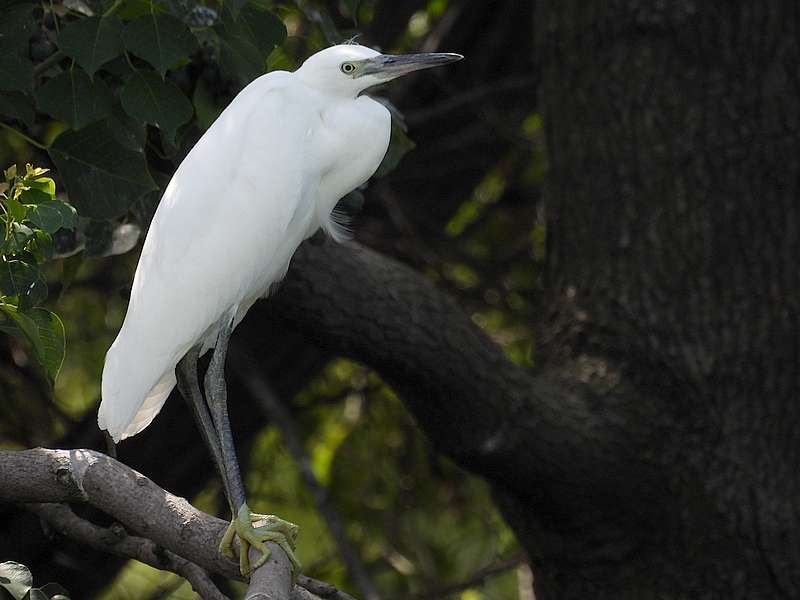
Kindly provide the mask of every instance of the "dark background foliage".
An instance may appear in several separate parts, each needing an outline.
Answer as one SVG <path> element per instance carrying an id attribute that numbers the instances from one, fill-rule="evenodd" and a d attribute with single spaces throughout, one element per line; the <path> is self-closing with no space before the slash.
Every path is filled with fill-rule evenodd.
<path id="1" fill-rule="evenodd" d="M 70 2 L 5 5 L 0 29 L 0 162 L 48 166 L 78 212 L 76 230 L 54 232 L 54 259 L 42 267 L 50 293 L 43 306 L 61 315 L 66 326 L 67 356 L 53 393 L 29 346 L 21 338 L 0 337 L 0 436 L 3 446 L 104 447 L 94 420 L 103 355 L 122 320 L 139 242 L 170 173 L 232 95 L 266 67 L 291 69 L 320 47 L 352 37 L 389 52 L 444 50 L 463 52 L 467 60 L 375 90 L 397 107 L 391 150 L 377 178 L 341 203 L 354 216 L 358 246 L 335 246 L 317 238 L 301 247 L 279 292 L 253 309 L 234 337 L 229 374 L 233 424 L 255 510 L 276 512 L 304 527 L 298 552 L 309 574 L 357 590 L 288 451 L 286 427 L 275 428 L 245 383 L 263 373 L 287 410 L 368 574 L 385 597 L 519 598 L 538 599 L 800 598 L 800 484 L 797 446 L 800 349 L 800 211 L 800 26 L 796 2 L 622 0 L 600 3 L 571 0 L 257 1 L 202 5 L 181 1 Z M 179 580 L 44 534 L 38 520 L 17 506 L 2 506 L 0 557 L 24 561 L 42 581 L 58 580 L 80 597 L 161 597 L 185 594 Z M 150 428 L 119 448 L 122 460 L 210 512 L 221 512 L 219 484 L 182 401 L 174 396 Z M 152 41 L 164 30 L 171 33 L 156 53 Z"/>
<path id="2" fill-rule="evenodd" d="M 240 88 L 266 69 L 293 69 L 314 51 L 359 34 L 358 41 L 391 52 L 453 50 L 467 53 L 472 66 L 413 78 L 375 92 L 398 106 L 391 150 L 376 179 L 341 203 L 355 218 L 356 238 L 415 267 L 462 299 L 466 308 L 521 365 L 532 363 L 533 341 L 528 323 L 545 233 L 536 217 L 538 188 L 543 166 L 529 31 L 532 17 L 530 7 L 475 7 L 445 2 L 239 2 L 226 5 L 127 1 L 114 3 L 13 4 L 2 11 L 3 59 L 8 62 L 0 87 L 0 116 L 11 129 L 0 137 L 0 163 L 50 166 L 59 187 L 78 209 L 79 229 L 56 233 L 56 258 L 43 267 L 50 285 L 49 307 L 65 320 L 67 356 L 53 396 L 24 340 L 0 337 L 3 414 L 0 431 L 3 447 L 104 446 L 94 424 L 103 356 L 122 320 L 138 247 L 163 187 L 182 157 Z M 530 578 L 513 536 L 494 510 L 485 485 L 434 453 L 389 387 L 372 370 L 313 346 L 273 324 L 240 344 L 250 357 L 262 357 L 278 375 L 271 381 L 296 418 L 317 476 L 325 484 L 370 575 L 386 596 L 403 596 L 473 582 L 475 598 L 516 598 L 519 578 Z M 275 428 L 241 388 L 231 395 L 238 443 L 253 507 L 301 522 L 305 540 L 298 552 L 307 573 L 353 590 L 334 545 Z M 108 597 L 188 596 L 178 578 L 94 552 L 63 539 L 48 540 L 34 516 L 4 508 L 0 556 L 27 563 L 37 580 L 59 580 L 78 597 L 104 594 Z M 221 491 L 181 400 L 176 396 L 151 430 L 119 448 L 120 458 L 209 511 L 222 514 Z M 519 40 L 506 61 L 488 61 L 499 39 Z"/>

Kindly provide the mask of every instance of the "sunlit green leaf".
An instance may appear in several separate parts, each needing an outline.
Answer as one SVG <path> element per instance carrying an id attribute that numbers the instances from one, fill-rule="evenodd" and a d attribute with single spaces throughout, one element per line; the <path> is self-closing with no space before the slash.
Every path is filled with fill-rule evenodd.
<path id="1" fill-rule="evenodd" d="M 62 51 L 70 57 L 75 59 L 80 66 L 93 78 L 94 73 L 105 63 L 119 55 L 123 50 L 121 35 L 122 31 L 122 24 L 116 17 L 89 17 L 75 21 L 62 30 L 59 36 L 59 45 Z"/>
<path id="2" fill-rule="evenodd" d="M 14 196 L 10 194 L 6 197 L 2 201 L 11 217 L 17 221 L 21 221 L 24 220 L 27 213 L 27 208 L 17 199 L 13 197 Z"/>
<path id="3" fill-rule="evenodd" d="M 113 97 L 110 90 L 101 79 L 90 80 L 84 71 L 78 68 L 72 68 L 51 79 L 41 87 L 37 95 L 40 109 L 52 116 L 67 122 L 74 129 L 79 129 L 88 124 L 106 117 L 111 114 Z"/>
<path id="4" fill-rule="evenodd" d="M 55 195 L 55 183 L 53 179 L 49 177 L 40 177 L 33 179 L 26 177 L 23 183 L 33 189 L 39 190 L 51 197 Z"/>
<path id="5" fill-rule="evenodd" d="M 9 331 L 11 323 L 18 331 L 31 345 L 38 361 L 43 366 L 51 381 L 55 380 L 62 366 L 65 352 L 65 333 L 63 324 L 57 315 L 43 308 L 36 308 L 24 313 L 12 305 L 0 303 L 0 310 L 8 319 L 2 326 L 4 330 Z"/>
<path id="6" fill-rule="evenodd" d="M 149 13 L 128 23 L 124 30 L 122 38 L 127 49 L 131 52 L 147 61 L 163 76 L 167 70 L 177 65 L 180 61 L 188 58 L 197 48 L 197 41 L 186 25 L 176 18 L 168 14 Z"/>
<path id="7" fill-rule="evenodd" d="M 78 131 L 68 131 L 58 137 L 48 151 L 56 165 L 69 195 L 70 202 L 81 215 L 98 219 L 110 219 L 124 214 L 136 199 L 156 187 L 147 169 L 143 155 L 124 147 L 116 140 L 107 124 L 102 121 L 90 125 Z"/>

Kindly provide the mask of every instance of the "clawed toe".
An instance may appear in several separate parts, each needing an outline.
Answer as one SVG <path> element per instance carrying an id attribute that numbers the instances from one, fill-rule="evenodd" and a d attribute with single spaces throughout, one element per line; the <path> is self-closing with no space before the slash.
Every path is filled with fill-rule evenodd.
<path id="1" fill-rule="evenodd" d="M 220 543 L 219 549 L 222 554 L 230 558 L 236 558 L 233 549 L 233 539 L 236 535 L 239 539 L 239 553 L 240 571 L 243 576 L 249 577 L 253 570 L 264 564 L 271 554 L 270 549 L 266 546 L 266 542 L 273 542 L 283 549 L 292 564 L 293 583 L 299 574 L 301 566 L 294 554 L 295 546 L 299 530 L 298 526 L 273 515 L 267 515 L 250 512 L 249 508 L 245 502 L 241 507 L 236 518 L 231 521 Z M 249 557 L 250 546 L 261 552 L 261 556 L 251 565 Z"/>

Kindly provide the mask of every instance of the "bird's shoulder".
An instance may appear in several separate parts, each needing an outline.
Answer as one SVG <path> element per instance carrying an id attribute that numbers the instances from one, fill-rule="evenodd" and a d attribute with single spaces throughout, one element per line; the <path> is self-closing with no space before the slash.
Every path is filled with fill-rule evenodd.
<path id="1" fill-rule="evenodd" d="M 273 71 L 257 78 L 242 90 L 235 100 L 241 98 L 255 100 L 260 104 L 266 103 L 273 104 L 279 103 L 290 104 L 296 109 L 301 109 L 313 102 L 311 90 L 292 73 L 284 71 Z"/>

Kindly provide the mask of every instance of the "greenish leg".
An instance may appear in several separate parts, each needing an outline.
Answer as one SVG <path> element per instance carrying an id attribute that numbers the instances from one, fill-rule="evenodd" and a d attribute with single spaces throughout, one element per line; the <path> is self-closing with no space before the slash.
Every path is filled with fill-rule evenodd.
<path id="1" fill-rule="evenodd" d="M 271 553 L 265 542 L 273 542 L 284 550 L 292 564 L 293 582 L 298 577 L 301 566 L 294 554 L 298 530 L 297 526 L 272 515 L 251 513 L 246 500 L 228 416 L 226 386 L 224 378 L 224 362 L 236 312 L 235 306 L 224 318 L 221 324 L 215 349 L 205 377 L 204 385 L 206 394 L 205 404 L 201 407 L 196 399 L 200 396 L 195 367 L 194 372 L 194 382 L 185 381 L 180 389 L 191 397 L 203 436 L 220 471 L 232 515 L 232 520 L 220 542 L 219 551 L 225 556 L 235 559 L 233 544 L 234 537 L 239 537 L 239 560 L 241 574 L 246 577 L 251 576 L 253 570 L 264 564 Z M 250 546 L 262 553 L 255 563 L 251 565 L 249 555 Z M 183 365 L 179 370 L 186 380 L 190 379 L 192 370 Z M 186 359 L 197 359 L 195 354 Z M 253 527 L 263 520 L 264 524 Z"/>

